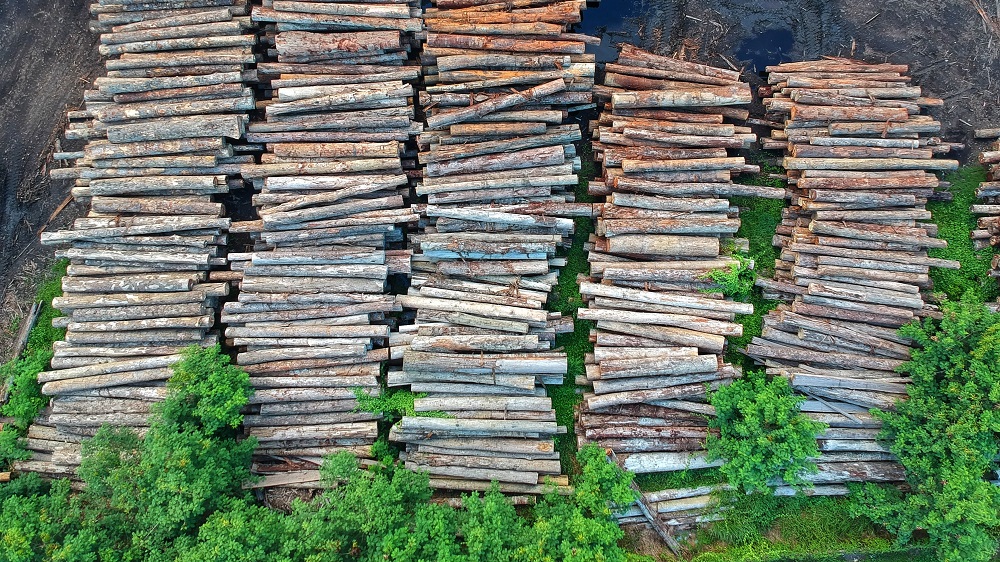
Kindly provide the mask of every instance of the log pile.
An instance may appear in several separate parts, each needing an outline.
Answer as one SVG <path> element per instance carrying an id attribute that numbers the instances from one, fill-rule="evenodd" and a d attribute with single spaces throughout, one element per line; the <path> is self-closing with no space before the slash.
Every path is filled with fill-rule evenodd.
<path id="1" fill-rule="evenodd" d="M 245 158 L 232 143 L 244 135 L 248 111 L 254 108 L 253 92 L 243 84 L 254 59 L 247 2 L 235 0 L 148 2 L 102 0 L 91 7 L 101 34 L 100 53 L 107 57 L 107 74 L 85 93 L 85 108 L 70 112 L 66 139 L 87 141 L 81 151 L 57 153 L 56 159 L 75 161 L 73 166 L 51 170 L 53 179 L 75 179 L 71 196 L 91 207 L 69 230 L 42 234 L 42 243 L 65 246 L 55 254 L 71 262 L 61 284 L 65 295 L 54 300 L 53 306 L 67 314 L 53 323 L 68 330 L 64 341 L 56 342 L 50 368 L 39 375 L 43 394 L 55 398 L 28 433 L 28 446 L 35 455 L 15 468 L 56 476 L 72 476 L 79 461 L 79 443 L 105 423 L 141 429 L 146 426 L 151 403 L 164 398 L 166 382 L 184 346 L 217 344 L 220 338 L 213 329 L 218 299 L 228 294 L 228 283 L 214 281 L 212 271 L 224 265 L 229 222 L 218 196 L 242 185 L 237 176 Z"/>
<path id="2" fill-rule="evenodd" d="M 407 445 L 402 457 L 408 468 L 429 471 L 433 487 L 455 490 L 484 490 L 496 479 L 505 493 L 540 493 L 547 478 L 566 485 L 552 437 L 561 431 L 543 385 L 561 384 L 567 371 L 566 354 L 552 350 L 556 333 L 572 330 L 572 320 L 543 308 L 564 261 L 555 252 L 570 243 L 575 217 L 591 217 L 592 205 L 574 203 L 573 192 L 580 164 L 573 142 L 582 139 L 578 125 L 563 125 L 567 112 L 591 106 L 595 57 L 583 53 L 588 37 L 565 33 L 569 26 L 579 21 L 582 4 L 574 2 L 538 2 L 521 7 L 462 0 L 438 0 L 435 8 L 426 10 L 427 42 L 421 56 L 427 89 L 419 97 L 428 122 L 418 141 L 422 176 L 415 193 L 427 201 L 413 206 L 421 215 L 421 230 L 409 238 L 414 252 L 412 286 L 397 302 L 416 313 L 414 325 L 402 327 L 393 344 L 393 355 L 403 359 L 402 369 L 388 373 L 389 386 L 406 386 L 428 397 L 416 399 L 416 412 L 442 412 L 447 418 L 407 416 L 391 430 L 390 439 Z"/>
<path id="3" fill-rule="evenodd" d="M 750 129 L 725 122 L 730 118 L 745 119 L 746 111 L 738 106 L 752 102 L 750 85 L 740 82 L 740 73 L 655 55 L 625 44 L 617 63 L 607 65 L 606 83 L 597 93 L 611 101 L 593 126 L 594 154 L 603 165 L 603 176 L 590 185 L 592 195 L 607 195 L 590 245 L 591 277 L 582 280 L 580 289 L 588 308 L 578 310 L 578 319 L 596 322 L 591 338 L 596 350 L 587 359 L 587 378 L 577 382 L 589 387 L 578 413 L 580 445 L 592 442 L 615 451 L 627 469 L 637 473 L 673 471 L 710 466 L 704 455 L 711 406 L 705 403 L 706 388 L 716 388 L 740 376 L 739 370 L 722 359 L 727 336 L 740 336 L 743 327 L 734 322 L 736 315 L 753 313 L 752 305 L 726 300 L 710 276 L 712 272 L 739 266 L 739 259 L 726 254 L 747 244 L 734 238 L 741 221 L 727 198 L 735 194 L 782 198 L 784 190 L 733 184 L 732 177 L 745 171 L 758 171 L 741 157 L 730 157 L 728 150 L 748 147 L 757 139 Z"/>
<path id="4" fill-rule="evenodd" d="M 259 440 L 253 470 L 267 476 L 258 487 L 320 487 L 317 469 L 326 455 L 346 450 L 367 459 L 378 432 L 378 415 L 357 411 L 356 392 L 379 395 L 382 364 L 388 357 L 389 316 L 400 307 L 387 292 L 389 276 L 409 274 L 409 253 L 401 249 L 403 224 L 419 219 L 404 203 L 409 194 L 409 179 L 404 170 L 405 143 L 414 129 L 413 84 L 419 77 L 419 68 L 405 64 L 419 22 L 416 2 L 341 3 L 273 1 L 253 8 L 253 20 L 263 24 L 267 59 L 259 64 L 262 118 L 250 124 L 247 139 L 264 147 L 258 164 L 245 167 L 243 176 L 254 185 L 253 203 L 261 220 L 238 223 L 239 231 L 249 233 L 253 244 L 244 252 L 231 254 L 233 277 L 239 279 L 239 299 L 225 304 L 223 318 L 229 343 L 240 350 L 236 362 L 251 374 L 253 412 L 244 419 L 248 434 Z"/>
<path id="5" fill-rule="evenodd" d="M 922 293 L 931 289 L 929 267 L 957 268 L 959 263 L 928 257 L 927 249 L 945 247 L 924 205 L 942 184 L 933 172 L 958 168 L 958 161 L 935 158 L 955 147 L 936 137 L 941 124 L 921 111 L 942 104 L 941 100 L 922 97 L 921 88 L 911 85 L 906 65 L 872 64 L 842 58 L 789 64 L 768 68 L 773 97 L 764 102 L 772 120 L 784 122 L 784 129 L 775 130 L 765 146 L 784 148 L 792 199 L 774 241 L 781 250 L 774 280 L 759 280 L 766 296 L 788 300 L 764 319 L 763 336 L 754 339 L 745 352 L 765 366 L 769 374 L 788 377 L 795 389 L 809 397 L 802 410 L 830 427 L 819 439 L 821 474 L 827 474 L 824 484 L 839 484 L 859 474 L 873 482 L 899 475 L 890 453 L 876 438 L 881 423 L 868 412 L 870 408 L 893 409 L 895 402 L 906 398 L 909 379 L 894 371 L 910 357 L 909 341 L 899 336 L 896 329 L 914 319 L 936 314 L 936 307 L 925 302 Z"/>
<path id="6" fill-rule="evenodd" d="M 971 234 L 976 251 L 981 251 L 990 248 L 1000 249 L 1000 140 L 994 140 L 988 150 L 981 153 L 979 159 L 980 163 L 987 166 L 987 180 L 981 184 L 977 192 L 978 204 L 972 206 L 971 212 L 978 216 L 977 227 Z M 994 250 L 991 275 L 1000 283 L 1000 250 Z M 1000 129 L 981 129 L 974 132 L 977 138 L 987 139 L 1000 137 Z M 987 304 L 995 311 L 1000 311 L 1000 301 Z"/>

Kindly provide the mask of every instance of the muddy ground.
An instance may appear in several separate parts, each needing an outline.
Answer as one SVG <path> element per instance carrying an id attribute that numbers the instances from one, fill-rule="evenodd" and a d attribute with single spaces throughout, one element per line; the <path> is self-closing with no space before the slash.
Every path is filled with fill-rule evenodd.
<path id="1" fill-rule="evenodd" d="M 96 50 L 97 38 L 88 31 L 89 3 L 85 0 L 0 0 L 0 120 L 3 141 L 0 153 L 0 301 L 0 359 L 5 358 L 9 341 L 8 333 L 13 321 L 29 308 L 34 283 L 48 266 L 52 251 L 37 244 L 39 232 L 69 194 L 69 182 L 50 182 L 47 177 L 53 151 L 61 134 L 66 110 L 80 105 L 86 80 L 95 75 L 101 63 Z M 72 218 L 78 210 L 71 204 L 48 227 L 57 228 Z"/>
<path id="2" fill-rule="evenodd" d="M 972 127 L 1000 126 L 1000 38 L 988 28 L 970 0 L 895 0 L 889 3 L 852 0 L 605 0 L 585 12 L 581 30 L 604 38 L 601 46 L 594 48 L 602 62 L 614 59 L 616 43 L 631 41 L 662 54 L 683 51 L 688 58 L 717 65 L 743 68 L 750 74 L 782 60 L 801 60 L 828 55 L 855 56 L 869 60 L 910 64 L 915 79 L 929 94 L 945 98 L 947 106 L 936 114 L 945 126 L 947 140 L 971 142 Z M 65 109 L 79 106 L 86 82 L 97 74 L 102 64 L 96 51 L 97 37 L 87 31 L 87 0 L 0 0 L 0 119 L 4 138 L 0 167 L 0 360 L 9 352 L 9 326 L 28 306 L 34 283 L 51 259 L 51 249 L 37 245 L 38 234 L 68 195 L 69 183 L 48 181 L 46 172 L 63 126 Z M 47 226 L 59 229 L 81 211 L 72 203 Z M 1000 0 L 978 0 L 995 19 L 1000 11 Z"/>

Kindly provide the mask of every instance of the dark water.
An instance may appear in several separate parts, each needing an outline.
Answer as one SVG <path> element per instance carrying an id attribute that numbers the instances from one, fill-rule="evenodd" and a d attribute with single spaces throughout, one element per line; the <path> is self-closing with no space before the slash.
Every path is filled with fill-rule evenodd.
<path id="1" fill-rule="evenodd" d="M 594 36 L 601 37 L 602 41 L 599 46 L 595 45 L 588 46 L 588 52 L 596 54 L 598 63 L 613 62 L 617 57 L 618 50 L 617 45 L 623 43 L 642 44 L 638 26 L 638 19 L 643 12 L 643 0 L 605 0 L 595 7 L 591 5 L 583 12 L 583 19 L 578 28 L 580 32 Z"/>
<path id="2" fill-rule="evenodd" d="M 740 61 L 748 63 L 748 69 L 754 72 L 763 72 L 767 66 L 775 65 L 782 62 L 789 62 L 793 60 L 792 51 L 794 44 L 794 37 L 790 29 L 778 28 L 776 29 L 769 29 L 759 34 L 743 39 L 736 50 L 735 55 Z"/>
<path id="3" fill-rule="evenodd" d="M 848 43 L 836 21 L 836 4 L 825 0 L 602 0 L 597 6 L 589 5 L 576 31 L 602 38 L 599 46 L 588 46 L 588 51 L 597 55 L 598 62 L 609 62 L 615 60 L 618 45 L 628 42 L 658 54 L 672 54 L 683 50 L 686 58 L 723 67 L 736 66 L 755 72 L 763 71 L 764 67 L 786 61 L 813 58 L 823 54 L 837 54 Z"/>

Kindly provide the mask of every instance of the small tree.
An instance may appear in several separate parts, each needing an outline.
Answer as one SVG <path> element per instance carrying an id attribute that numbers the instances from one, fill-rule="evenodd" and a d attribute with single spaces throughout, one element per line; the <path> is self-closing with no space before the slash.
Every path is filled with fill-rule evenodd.
<path id="1" fill-rule="evenodd" d="M 818 456 L 816 437 L 825 426 L 802 415 L 799 408 L 805 397 L 794 395 L 787 380 L 778 376 L 769 382 L 762 372 L 751 372 L 747 376 L 710 394 L 710 400 L 716 411 L 716 416 L 709 421 L 710 428 L 717 430 L 719 435 L 710 434 L 707 442 L 710 460 L 725 460 L 721 469 L 732 486 L 749 492 L 767 490 L 769 480 L 779 477 L 790 485 L 803 485 L 802 472 L 817 470 L 809 459 Z"/>

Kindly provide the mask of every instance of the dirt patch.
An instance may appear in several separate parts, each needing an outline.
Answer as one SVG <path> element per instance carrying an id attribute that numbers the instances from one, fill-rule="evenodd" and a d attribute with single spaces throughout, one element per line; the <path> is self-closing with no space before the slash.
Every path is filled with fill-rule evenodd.
<path id="1" fill-rule="evenodd" d="M 615 58 L 614 44 L 629 41 L 661 54 L 685 51 L 691 58 L 723 67 L 733 65 L 751 73 L 763 70 L 763 66 L 783 61 L 814 59 L 826 55 L 853 56 L 875 62 L 909 63 L 915 83 L 923 86 L 927 95 L 945 98 L 947 104 L 935 114 L 944 123 L 946 140 L 972 143 L 972 128 L 1000 125 L 1000 38 L 993 34 L 969 0 L 871 2 L 866 0 L 602 0 L 599 6 L 584 11 L 583 31 L 604 37 L 602 45 L 594 49 L 602 62 Z M 979 0 L 989 10 L 997 11 L 998 0 Z M 763 52 L 765 56 L 746 56 L 747 51 Z M 789 39 L 785 45 L 780 39 L 787 34 Z"/>
<path id="2" fill-rule="evenodd" d="M 80 106 L 86 83 L 102 68 L 97 50 L 97 36 L 88 31 L 89 3 L 85 0 L 0 0 L 0 48 L 4 69 L 0 76 L 0 121 L 3 127 L 4 142 L 0 151 L 0 242 L 0 360 L 9 353 L 11 323 L 28 309 L 35 282 L 51 261 L 52 250 L 38 245 L 38 234 L 69 193 L 70 182 L 51 182 L 47 177 L 52 155 L 59 143 L 67 108 Z M 72 203 L 48 227 L 59 228 L 80 211 Z"/>

